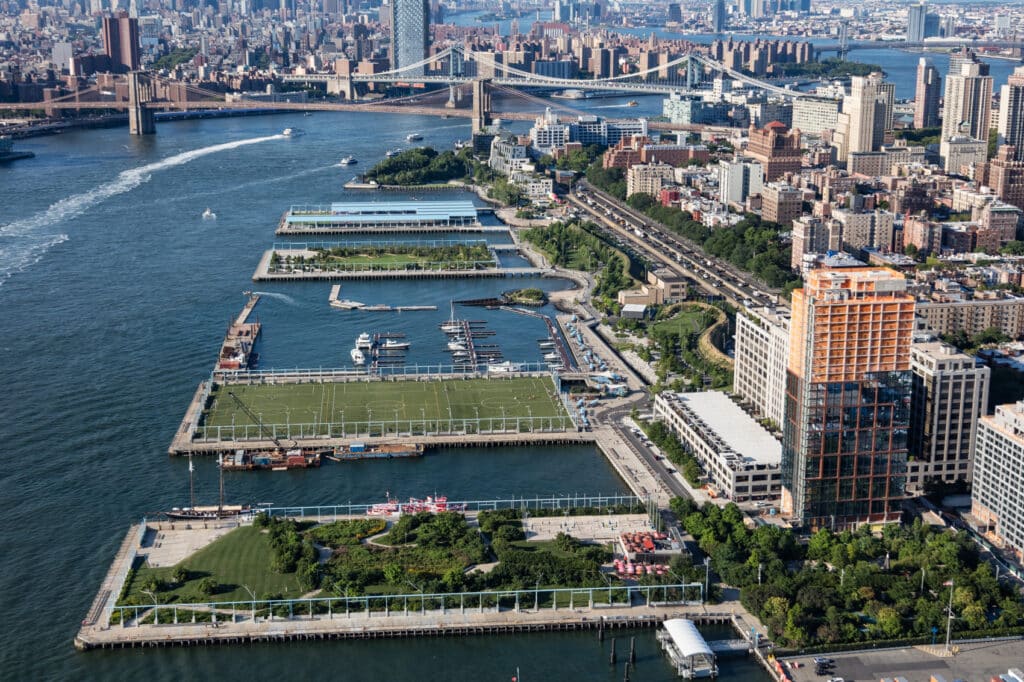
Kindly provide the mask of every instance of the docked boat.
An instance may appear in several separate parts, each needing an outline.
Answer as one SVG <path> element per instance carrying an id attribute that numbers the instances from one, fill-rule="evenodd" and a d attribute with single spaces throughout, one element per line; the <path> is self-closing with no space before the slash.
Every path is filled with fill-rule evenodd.
<path id="1" fill-rule="evenodd" d="M 319 451 L 300 448 L 293 448 L 285 451 L 280 450 L 248 452 L 244 450 L 238 450 L 234 454 L 222 459 L 220 467 L 227 470 L 282 470 L 319 467 L 321 463 L 321 455 Z"/>
<path id="2" fill-rule="evenodd" d="M 224 497 L 223 462 L 223 456 L 220 457 L 220 480 L 219 484 L 220 496 L 218 505 L 196 506 L 195 501 L 194 478 L 194 468 L 190 453 L 189 462 L 190 506 L 182 508 L 176 507 L 162 514 L 172 520 L 195 521 L 201 521 L 235 518 L 250 514 L 254 511 L 250 505 L 225 505 L 223 501 Z"/>
<path id="3" fill-rule="evenodd" d="M 345 156 L 339 161 L 340 165 L 345 166 L 353 165 L 359 162 L 352 156 Z"/>
<path id="4" fill-rule="evenodd" d="M 355 348 L 361 350 L 369 350 L 373 348 L 374 342 L 369 333 L 363 332 L 357 338 L 355 344 Z"/>
<path id="5" fill-rule="evenodd" d="M 418 513 L 422 512 L 433 513 L 440 513 L 452 511 L 465 511 L 466 504 L 449 503 L 447 497 L 443 496 L 429 496 L 423 499 L 410 498 L 408 503 L 402 505 L 401 509 L 402 513 Z"/>
<path id="6" fill-rule="evenodd" d="M 350 352 L 350 356 L 352 360 L 353 364 L 360 366 L 365 364 L 366 360 L 365 354 L 358 348 L 353 348 Z"/>
<path id="7" fill-rule="evenodd" d="M 410 342 L 387 338 L 379 346 L 380 350 L 386 351 L 401 350 L 407 350 L 410 346 Z"/>
<path id="8" fill-rule="evenodd" d="M 410 142 L 419 141 L 423 139 L 422 135 L 418 133 L 411 133 L 406 136 L 406 140 Z"/>
<path id="9" fill-rule="evenodd" d="M 511 373 L 519 371 L 522 369 L 522 365 L 508 361 L 503 361 L 505 362 L 488 364 L 487 369 L 488 373 L 498 374 Z"/>
<path id="10" fill-rule="evenodd" d="M 387 502 L 374 504 L 369 507 L 366 512 L 367 515 L 376 516 L 387 516 L 401 514 L 401 505 L 399 501 L 388 497 Z"/>
<path id="11" fill-rule="evenodd" d="M 202 214 L 202 220 L 216 220 L 217 216 L 208 206 Z"/>
<path id="12" fill-rule="evenodd" d="M 448 343 L 447 347 L 449 351 L 466 351 L 466 345 L 460 340 L 453 340 Z"/>
<path id="13" fill-rule="evenodd" d="M 346 445 L 336 447 L 331 458 L 336 461 L 352 461 L 370 459 L 406 458 L 423 456 L 425 447 L 421 444 L 374 444 L 370 445 L 360 442 L 353 442 Z"/>

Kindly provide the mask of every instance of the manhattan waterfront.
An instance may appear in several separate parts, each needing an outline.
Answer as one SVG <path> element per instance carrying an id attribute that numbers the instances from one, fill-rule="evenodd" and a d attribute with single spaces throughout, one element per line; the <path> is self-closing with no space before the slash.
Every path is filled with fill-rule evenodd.
<path id="1" fill-rule="evenodd" d="M 0 193 L 0 248 L 4 252 L 0 305 L 5 331 L 0 351 L 10 384 L 0 401 L 2 432 L 10 457 L 33 465 L 7 468 L 2 475 L 11 533 L 6 534 L 1 591 L 22 625 L 10 634 L 0 668 L 38 679 L 244 675 L 258 678 L 313 673 L 344 664 L 348 680 L 422 675 L 429 666 L 453 679 L 507 679 L 518 665 L 524 678 L 619 679 L 607 665 L 607 648 L 591 633 L 360 642 L 77 654 L 69 645 L 128 523 L 144 514 L 188 501 L 187 462 L 163 455 L 197 381 L 208 373 L 226 323 L 238 310 L 260 250 L 270 242 L 279 212 L 294 202 L 326 202 L 347 198 L 340 185 L 353 175 L 336 164 L 343 152 L 371 164 L 415 130 L 440 149 L 468 135 L 468 126 L 434 119 L 392 117 L 377 141 L 351 136 L 345 131 L 368 125 L 365 114 L 232 119 L 165 124 L 156 138 L 129 139 L 119 130 L 81 132 L 32 141 L 39 163 L 8 168 Z M 444 450 L 421 460 L 353 463 L 307 472 L 226 476 L 230 501 L 318 504 L 380 501 L 387 490 L 408 495 L 437 490 L 459 500 L 628 491 L 604 459 L 591 446 Z M 421 348 L 423 362 L 437 362 L 426 342 L 446 315 L 449 299 L 491 296 L 503 288 L 500 281 L 455 282 L 444 280 L 427 285 L 401 283 L 345 285 L 352 298 L 439 305 L 439 312 L 352 317 L 326 307 L 327 284 L 266 284 L 257 311 L 265 327 L 261 367 L 336 367 L 346 363 L 349 344 L 367 326 L 405 331 Z M 530 318 L 479 311 L 497 332 L 508 357 L 532 361 L 543 327 Z M 649 679 L 674 679 L 649 630 L 639 630 L 637 671 Z M 197 488 L 202 502 L 215 500 L 215 463 L 197 459 Z M 764 672 L 743 658 L 722 663 L 722 679 L 758 679 Z M 277 135 L 287 124 L 301 125 L 308 134 L 290 141 Z M 208 205 L 218 213 L 216 223 L 199 216 Z M 565 286 L 553 280 L 537 281 L 544 288 Z"/>

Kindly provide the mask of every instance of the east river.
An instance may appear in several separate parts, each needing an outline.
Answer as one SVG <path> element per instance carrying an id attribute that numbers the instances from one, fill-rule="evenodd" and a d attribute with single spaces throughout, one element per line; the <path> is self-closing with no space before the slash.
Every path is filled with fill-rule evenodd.
<path id="1" fill-rule="evenodd" d="M 425 143 L 442 149 L 470 135 L 466 119 L 338 113 L 160 123 L 157 136 L 133 140 L 124 129 L 82 131 L 18 142 L 37 157 L 0 168 L 0 365 L 4 382 L 0 397 L 0 500 L 3 504 L 0 580 L 5 630 L 0 653 L 0 673 L 6 679 L 299 679 L 322 675 L 353 680 L 397 679 L 508 680 L 518 666 L 523 680 L 622 680 L 622 668 L 608 666 L 608 645 L 588 634 L 301 644 L 197 649 L 76 653 L 70 643 L 129 524 L 149 512 L 187 501 L 187 464 L 167 457 L 166 449 L 197 383 L 208 376 L 227 323 L 240 309 L 259 255 L 276 241 L 272 230 L 289 204 L 368 199 L 342 190 L 342 183 L 418 132 Z M 237 501 L 307 504 L 381 501 L 387 491 L 404 497 L 440 493 L 457 500 L 531 495 L 626 492 L 625 486 L 593 447 L 447 450 L 418 460 L 333 465 L 307 472 L 228 474 L 228 497 Z M 413 343 L 409 362 L 438 363 L 444 338 L 437 329 L 452 299 L 490 296 L 510 287 L 510 280 L 344 283 L 342 296 L 370 303 L 438 306 L 437 312 L 359 313 L 329 309 L 327 283 L 274 283 L 255 287 L 265 294 L 256 310 L 264 326 L 261 367 L 342 367 L 360 331 L 403 331 Z M 539 362 L 542 322 L 502 312 L 473 309 L 472 319 L 486 320 L 507 359 Z M 676 679 L 650 631 L 637 631 L 639 663 L 632 677 L 651 681 Z M 641 106 L 626 109 L 626 97 L 572 103 L 605 116 L 659 114 L 660 97 L 638 97 Z M 721 680 L 768 679 L 750 660 L 724 658 Z M 200 501 L 214 500 L 216 475 L 212 461 L 198 461 Z M 1012 67 L 1007 62 L 993 62 L 997 87 Z M 563 282 L 515 280 L 515 286 L 559 287 Z M 290 139 L 279 135 L 283 127 L 303 128 L 306 135 Z M 886 51 L 894 66 L 912 61 L 905 53 Z M 342 169 L 338 159 L 354 155 L 360 165 Z M 218 215 L 215 222 L 200 219 L 207 206 Z M 868 53 L 855 55 L 896 70 Z M 906 81 L 897 81 L 898 95 L 908 96 Z"/>

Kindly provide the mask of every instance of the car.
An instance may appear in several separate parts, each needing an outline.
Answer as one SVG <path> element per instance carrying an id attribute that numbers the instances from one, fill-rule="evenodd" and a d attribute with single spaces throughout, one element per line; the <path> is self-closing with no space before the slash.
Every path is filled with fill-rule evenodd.
<path id="1" fill-rule="evenodd" d="M 817 665 L 834 665 L 835 662 L 834 659 L 826 657 L 814 657 L 813 662 Z"/>
<path id="2" fill-rule="evenodd" d="M 834 677 L 830 678 L 829 682 L 845 682 L 844 678 L 840 677 Z"/>
<path id="3" fill-rule="evenodd" d="M 667 467 L 665 471 L 669 474 L 675 474 L 676 472 L 675 468 Z"/>

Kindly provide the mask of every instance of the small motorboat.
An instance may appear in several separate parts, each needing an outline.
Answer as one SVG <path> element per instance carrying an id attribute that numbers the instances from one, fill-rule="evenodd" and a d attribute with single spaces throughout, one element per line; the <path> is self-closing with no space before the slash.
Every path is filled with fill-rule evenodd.
<path id="1" fill-rule="evenodd" d="M 290 128 L 286 128 L 282 131 L 282 135 L 289 137 L 295 137 L 299 136 L 303 134 L 301 130 L 297 128 L 292 128 L 288 127 Z"/>
<path id="2" fill-rule="evenodd" d="M 340 165 L 345 166 L 350 166 L 359 162 L 352 156 L 344 156 L 340 161 Z"/>
<path id="3" fill-rule="evenodd" d="M 216 214 L 208 207 L 207 207 L 202 214 L 202 220 L 216 220 L 217 218 Z"/>
<path id="4" fill-rule="evenodd" d="M 407 135 L 406 140 L 410 142 L 419 141 L 423 139 L 422 135 L 418 133 L 411 133 Z"/>
<path id="5" fill-rule="evenodd" d="M 365 354 L 358 348 L 353 348 L 350 352 L 350 356 L 352 360 L 353 364 L 359 366 L 364 365 L 366 361 Z"/>

